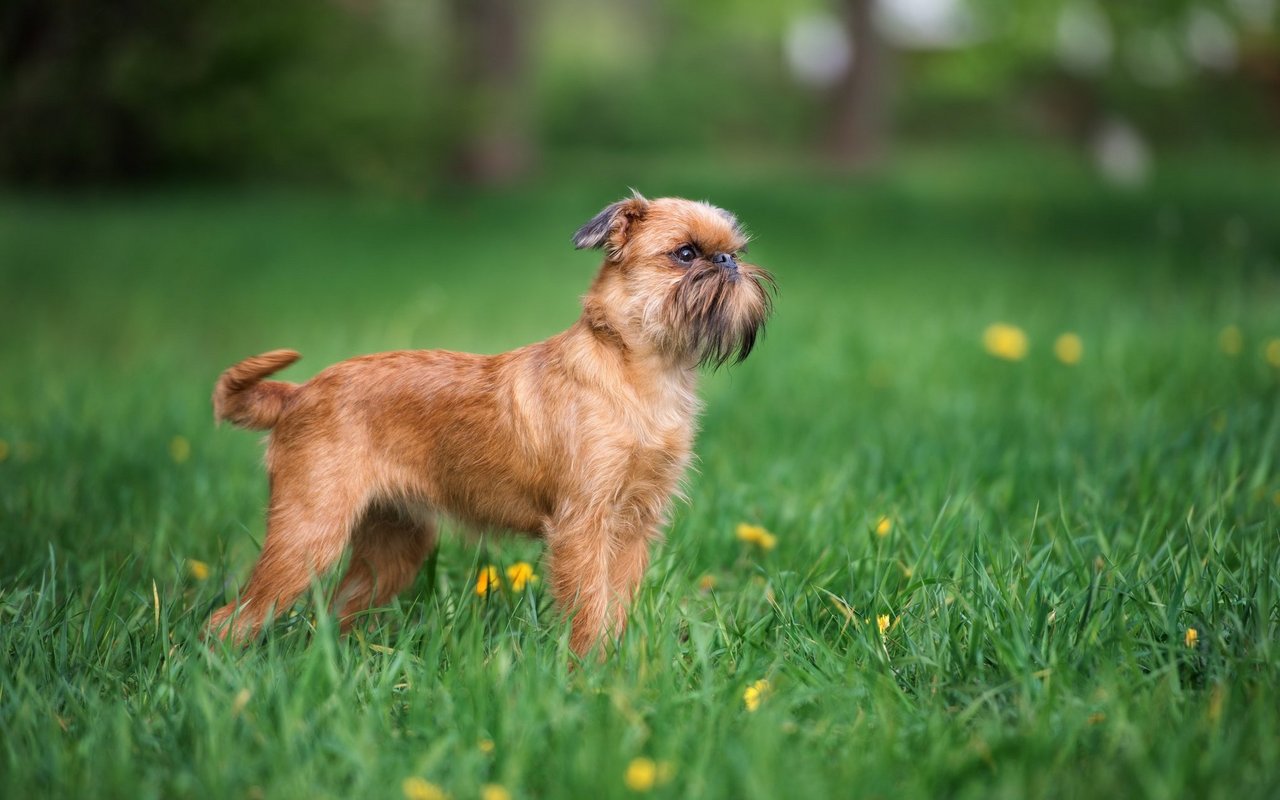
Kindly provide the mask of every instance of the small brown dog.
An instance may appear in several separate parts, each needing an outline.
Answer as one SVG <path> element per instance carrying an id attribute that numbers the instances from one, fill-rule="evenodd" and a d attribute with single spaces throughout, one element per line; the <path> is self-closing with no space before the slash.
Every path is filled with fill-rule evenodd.
<path id="1" fill-rule="evenodd" d="M 346 625 L 360 610 L 385 603 L 410 583 L 436 542 L 435 515 L 439 511 L 469 525 L 518 531 L 546 539 L 553 596 L 572 620 L 571 646 L 579 655 L 625 626 L 627 609 L 688 463 L 700 404 L 695 394 L 696 368 L 746 358 L 771 310 L 771 275 L 737 259 L 747 240 L 733 215 L 707 204 L 672 198 L 649 201 L 637 195 L 610 205 L 575 234 L 576 248 L 604 248 L 605 259 L 583 302 L 583 315 L 570 329 L 539 343 L 494 356 L 438 351 L 387 352 L 340 362 L 301 385 L 262 379 L 299 359 L 295 351 L 278 350 L 245 360 L 222 373 L 213 396 L 215 418 L 253 429 L 273 429 L 266 456 L 271 492 L 264 550 L 238 600 L 212 614 L 210 632 L 242 642 L 257 634 L 269 615 L 286 608 L 351 545 L 350 568 L 338 586 L 333 606 Z"/>

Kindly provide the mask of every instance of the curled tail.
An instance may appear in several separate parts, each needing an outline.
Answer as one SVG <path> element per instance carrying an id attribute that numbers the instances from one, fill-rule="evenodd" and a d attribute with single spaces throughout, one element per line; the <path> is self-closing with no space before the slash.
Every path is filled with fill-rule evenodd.
<path id="1" fill-rule="evenodd" d="M 213 395 L 214 421 L 229 421 L 239 426 L 252 429 L 269 429 L 277 423 L 290 399 L 298 389 L 298 384 L 280 381 L 263 381 L 264 378 L 292 364 L 301 358 L 299 352 L 283 349 L 269 352 L 246 359 L 227 369 L 217 381 Z"/>

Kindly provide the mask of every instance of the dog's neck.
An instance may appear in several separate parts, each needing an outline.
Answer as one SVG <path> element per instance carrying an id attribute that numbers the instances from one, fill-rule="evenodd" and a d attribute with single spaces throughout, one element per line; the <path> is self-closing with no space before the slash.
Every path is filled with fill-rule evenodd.
<path id="1" fill-rule="evenodd" d="M 698 373 L 696 360 L 691 358 L 681 359 L 649 342 L 637 341 L 635 336 L 628 336 L 624 325 L 609 316 L 606 305 L 596 296 L 594 288 L 584 299 L 582 317 L 562 335 L 571 346 L 566 349 L 571 361 L 570 368 L 584 379 L 593 382 L 601 382 L 608 375 L 610 384 L 630 386 L 636 402 L 660 408 L 690 422 L 700 409 L 696 391 Z"/>
<path id="2" fill-rule="evenodd" d="M 697 359 L 691 355 L 672 353 L 628 330 L 630 326 L 610 314 L 610 305 L 598 295 L 598 282 L 583 300 L 583 314 L 569 333 L 577 331 L 590 335 L 599 344 L 601 357 L 617 361 L 630 370 L 637 370 L 644 373 L 671 373 L 689 381 L 691 386 L 697 380 Z"/>
<path id="3" fill-rule="evenodd" d="M 576 380 L 587 386 L 595 387 L 616 411 L 618 420 L 631 423 L 631 429 L 639 442 L 667 441 L 661 437 L 675 435 L 685 449 L 689 448 L 702 406 L 696 392 L 698 375 L 696 367 L 673 364 L 671 358 L 652 349 L 630 347 L 614 332 L 603 331 L 585 316 L 561 335 L 565 343 L 565 367 Z"/>
<path id="4" fill-rule="evenodd" d="M 693 388 L 696 384 L 698 373 L 696 359 L 690 358 L 681 359 L 650 344 L 631 341 L 614 325 L 600 325 L 600 319 L 585 314 L 561 336 L 576 345 L 577 352 L 589 361 L 593 370 L 620 371 L 624 373 L 623 377 L 628 383 L 641 384 L 656 380 L 662 383 L 675 382 Z"/>

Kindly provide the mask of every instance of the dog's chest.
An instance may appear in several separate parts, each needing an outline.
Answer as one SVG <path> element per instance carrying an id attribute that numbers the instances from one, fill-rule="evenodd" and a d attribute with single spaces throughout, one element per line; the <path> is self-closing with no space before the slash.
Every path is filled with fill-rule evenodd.
<path id="1" fill-rule="evenodd" d="M 634 481 L 632 485 L 632 496 L 638 503 L 664 509 L 679 492 L 690 461 L 690 452 L 688 448 L 645 453 L 638 457 L 634 464 Z"/>
<path id="2" fill-rule="evenodd" d="M 661 396 L 645 398 L 627 410 L 622 425 L 615 429 L 616 445 L 624 452 L 626 480 L 635 484 L 652 486 L 659 491 L 670 492 L 681 477 L 689 461 L 697 410 L 697 400 L 690 392 L 674 391 Z"/>

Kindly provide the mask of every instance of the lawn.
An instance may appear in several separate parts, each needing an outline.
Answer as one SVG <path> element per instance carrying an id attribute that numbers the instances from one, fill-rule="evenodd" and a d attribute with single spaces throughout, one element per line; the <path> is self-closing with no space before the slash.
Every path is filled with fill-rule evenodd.
<path id="1" fill-rule="evenodd" d="M 1186 153 L 1160 162 L 1151 186 L 1132 193 L 1107 188 L 1068 152 L 907 152 L 890 172 L 852 180 L 777 164 L 726 171 L 689 164 L 597 164 L 557 170 L 512 191 L 378 199 L 304 190 L 166 188 L 126 193 L 0 197 L 0 792 L 5 797 L 431 798 L 702 797 L 1276 797 L 1280 788 L 1280 160 L 1273 154 Z M 574 229 L 631 184 L 649 194 L 691 194 L 735 210 L 756 236 L 749 256 L 775 273 L 782 288 L 766 339 L 745 364 L 706 376 L 698 468 L 646 580 L 629 629 L 610 661 L 571 666 L 566 630 L 541 583 L 476 595 L 478 570 L 540 560 L 536 542 L 451 534 L 413 587 L 360 634 L 341 639 L 320 604 L 302 604 L 259 645 L 244 651 L 204 646 L 200 625 L 248 573 L 261 538 L 266 489 L 258 434 L 212 425 L 208 396 L 219 371 L 253 352 L 292 346 L 305 355 L 285 376 L 302 380 L 329 363 L 360 353 L 416 346 L 494 352 L 547 336 L 570 324 L 599 256 L 570 248 Z M 983 347 L 991 323 L 1015 325 L 1028 341 L 1022 358 L 996 358 Z M 1069 331 L 1084 345 L 1078 363 L 1062 363 L 1053 343 Z M 771 549 L 737 538 L 740 523 L 762 526 L 777 538 Z"/>

